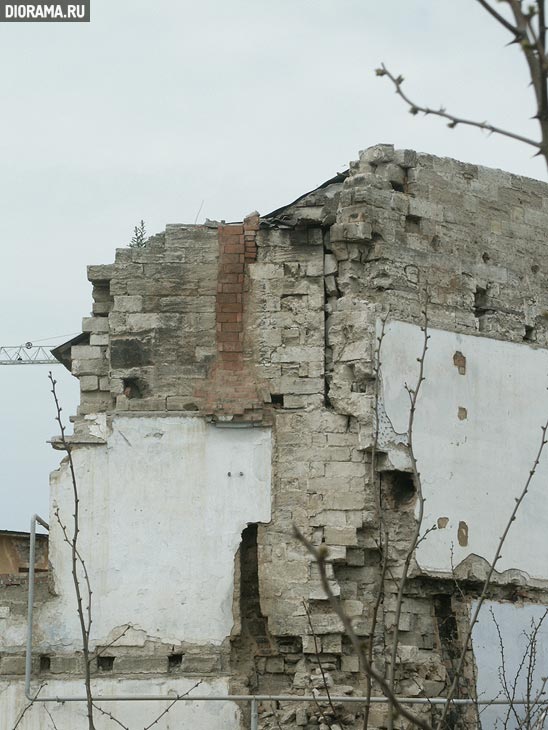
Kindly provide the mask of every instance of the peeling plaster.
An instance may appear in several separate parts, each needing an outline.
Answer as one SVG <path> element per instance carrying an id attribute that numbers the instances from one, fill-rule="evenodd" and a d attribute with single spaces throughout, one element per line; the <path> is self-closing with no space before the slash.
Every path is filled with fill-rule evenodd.
<path id="1" fill-rule="evenodd" d="M 540 427 L 548 417 L 548 350 L 482 337 L 431 329 L 425 364 L 425 379 L 418 401 L 414 433 L 415 449 L 425 500 L 424 528 L 436 523 L 440 515 L 448 517 L 447 528 L 432 533 L 418 547 L 417 560 L 421 570 L 451 573 L 451 551 L 456 566 L 471 554 L 492 560 L 501 534 L 527 478 L 540 443 Z M 397 435 L 382 446 L 391 462 L 401 447 L 402 435 L 406 433 L 409 411 L 409 399 L 403 384 L 415 387 L 423 338 L 420 326 L 394 321 L 386 325 L 383 343 L 382 400 L 386 415 Z M 548 456 L 546 452 L 511 530 L 498 567 L 499 571 L 518 570 L 537 580 L 548 580 L 548 543 L 545 530 L 548 523 L 548 500 L 545 493 L 548 480 Z M 467 419 L 455 418 L 459 408 L 467 408 Z M 463 357 L 466 361 L 466 375 L 462 376 Z M 472 413 L 467 407 L 474 403 Z"/>
<path id="2" fill-rule="evenodd" d="M 234 558 L 239 546 L 241 532 L 249 522 L 268 522 L 270 518 L 270 484 L 271 438 L 269 429 L 219 429 L 198 418 L 115 417 L 106 446 L 79 447 L 73 451 L 79 489 L 82 531 L 79 546 L 88 563 L 94 593 L 92 639 L 103 642 L 116 626 L 133 624 L 146 634 L 174 644 L 181 642 L 220 645 L 230 634 L 233 623 Z M 70 549 L 63 541 L 54 513 L 50 517 L 50 557 L 58 597 L 36 612 L 37 633 L 48 645 L 78 648 L 80 642 L 70 569 Z M 66 463 L 52 475 L 52 505 L 58 504 L 64 523 L 71 525 L 72 489 Z M 151 544 L 151 530 L 156 537 Z"/>

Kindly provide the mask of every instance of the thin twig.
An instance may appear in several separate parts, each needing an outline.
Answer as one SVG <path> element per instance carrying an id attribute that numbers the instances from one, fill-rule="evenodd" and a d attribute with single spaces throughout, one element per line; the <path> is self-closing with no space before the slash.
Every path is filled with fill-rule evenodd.
<path id="1" fill-rule="evenodd" d="M 91 662 L 101 656 L 106 651 L 110 648 L 125 635 L 130 628 L 130 625 L 127 625 L 121 634 L 104 646 L 102 646 L 100 650 L 97 650 L 90 655 L 89 662 Z"/>
<path id="2" fill-rule="evenodd" d="M 88 730 L 95 730 L 93 715 L 93 699 L 91 685 L 91 672 L 89 658 L 89 643 L 92 620 L 92 592 L 87 568 L 78 548 L 79 528 L 79 498 L 76 474 L 72 453 L 72 448 L 66 437 L 65 428 L 61 414 L 62 410 L 58 398 L 56 390 L 56 382 L 50 370 L 49 378 L 56 411 L 55 419 L 60 429 L 60 439 L 63 447 L 67 454 L 73 494 L 73 535 L 69 537 L 67 531 L 60 518 L 58 508 L 55 513 L 65 538 L 71 548 L 72 575 L 77 605 L 77 610 L 81 632 L 84 663 L 84 679 L 86 695 L 86 705 L 88 721 Z M 84 612 L 78 567 L 80 565 L 83 571 L 87 590 L 87 603 L 86 614 Z"/>
<path id="3" fill-rule="evenodd" d="M 512 24 L 499 13 L 485 0 L 477 0 L 478 3 L 488 12 L 505 28 L 517 38 L 521 37 L 520 36 L 520 32 L 518 28 Z"/>
<path id="4" fill-rule="evenodd" d="M 403 92 L 402 87 L 404 79 L 402 75 L 394 76 L 383 63 L 381 67 L 376 69 L 377 76 L 384 76 L 388 77 L 395 87 L 396 94 L 402 98 L 409 108 L 409 112 L 414 115 L 421 113 L 425 115 L 437 116 L 448 120 L 448 127 L 454 128 L 458 125 L 469 126 L 481 129 L 490 133 L 507 137 L 524 143 L 534 147 L 542 153 L 543 147 L 543 143 L 524 136 L 496 126 L 485 121 L 481 122 L 456 116 L 446 111 L 443 107 L 436 109 L 421 105 L 414 102 Z"/>
<path id="5" fill-rule="evenodd" d="M 376 671 L 368 659 L 362 643 L 355 633 L 351 620 L 346 614 L 339 601 L 332 591 L 327 574 L 326 565 L 326 559 L 329 553 L 327 548 L 324 544 L 317 548 L 294 525 L 293 529 L 296 539 L 302 543 L 312 557 L 317 563 L 322 586 L 331 606 L 341 622 L 346 635 L 350 640 L 357 655 L 360 659 L 366 673 L 371 675 L 372 679 L 379 684 L 381 690 L 391 706 L 395 708 L 396 712 L 416 726 L 425 730 L 432 730 L 431 724 L 416 715 L 401 704 L 383 676 Z"/>
<path id="6" fill-rule="evenodd" d="M 388 683 L 393 693 L 395 686 L 395 671 L 399 638 L 399 627 L 404 595 L 409 569 L 418 544 L 421 540 L 420 535 L 424 513 L 424 499 L 421 480 L 414 448 L 414 425 L 418 398 L 425 378 L 424 369 L 430 336 L 428 332 L 428 314 L 429 294 L 426 288 L 423 315 L 423 325 L 421 329 L 423 333 L 423 343 L 421 355 L 417 358 L 419 365 L 419 370 L 416 385 L 412 388 L 405 384 L 405 388 L 408 394 L 410 403 L 407 432 L 407 446 L 412 468 L 413 479 L 418 500 L 418 512 L 412 537 L 405 558 L 401 576 L 399 581 L 394 622 L 392 645 L 388 675 Z M 394 722 L 393 706 L 389 707 L 388 730 L 393 730 Z"/>
<path id="7" fill-rule="evenodd" d="M 491 563 L 479 597 L 477 601 L 470 621 L 457 666 L 456 673 L 447 696 L 447 701 L 444 706 L 440 721 L 437 725 L 438 729 L 442 728 L 456 691 L 460 675 L 462 671 L 472 635 L 473 630 L 477 622 L 482 605 L 486 599 L 489 587 L 497 566 L 505 541 L 521 505 L 528 493 L 531 482 L 535 474 L 547 442 L 546 437 L 548 429 L 548 419 L 541 429 L 542 436 L 540 444 L 531 469 L 526 480 L 525 484 L 519 497 L 515 498 L 515 504 L 496 549 L 495 555 Z"/>
<path id="8" fill-rule="evenodd" d="M 316 633 L 313 626 L 309 610 L 304 600 L 302 602 L 308 621 L 309 627 L 313 637 L 316 657 L 322 678 L 322 682 L 325 690 L 329 705 L 335 718 L 337 713 L 331 699 L 327 679 L 320 656 L 320 650 Z M 315 703 L 325 723 L 331 729 L 331 725 L 325 715 L 316 697 L 315 698 Z"/>
<path id="9" fill-rule="evenodd" d="M 171 709 L 175 704 L 183 698 L 186 697 L 204 681 L 200 679 L 196 684 L 192 686 L 189 690 L 181 695 L 177 695 L 169 705 L 157 716 L 155 720 L 145 727 L 144 726 L 143 730 L 149 730 L 161 720 Z"/>
<path id="10" fill-rule="evenodd" d="M 22 711 L 19 716 L 15 724 L 11 730 L 16 730 L 19 726 L 21 722 L 26 714 L 32 707 L 37 700 L 39 695 L 41 691 L 47 684 L 47 682 L 43 682 L 38 689 L 36 695 L 29 702 Z"/>
<path id="11" fill-rule="evenodd" d="M 99 711 L 102 715 L 107 717 L 113 722 L 125 730 L 130 730 L 130 728 L 124 724 L 117 718 L 109 712 L 100 707 L 95 701 L 92 706 Z"/>
<path id="12" fill-rule="evenodd" d="M 52 724 L 53 730 L 58 730 L 58 728 L 52 715 L 49 709 L 45 703 L 44 705 L 44 709 L 48 716 Z"/>
<path id="13" fill-rule="evenodd" d="M 377 340 L 375 351 L 373 374 L 375 379 L 374 408 L 375 429 L 371 452 L 371 484 L 376 486 L 375 492 L 376 496 L 376 505 L 379 522 L 379 533 L 377 546 L 381 557 L 381 573 L 379 581 L 379 588 L 373 608 L 367 650 L 367 657 L 370 664 L 372 664 L 374 643 L 380 608 L 384 600 L 384 586 L 388 563 L 388 530 L 385 522 L 380 477 L 377 470 L 377 458 L 379 439 L 379 426 L 380 414 L 379 409 L 382 359 L 381 361 L 382 346 L 385 334 L 386 324 L 389 314 L 389 310 L 381 320 L 381 330 Z M 364 711 L 363 730 L 367 730 L 369 725 L 370 709 L 372 690 L 372 680 L 370 675 L 366 673 L 366 703 Z"/>

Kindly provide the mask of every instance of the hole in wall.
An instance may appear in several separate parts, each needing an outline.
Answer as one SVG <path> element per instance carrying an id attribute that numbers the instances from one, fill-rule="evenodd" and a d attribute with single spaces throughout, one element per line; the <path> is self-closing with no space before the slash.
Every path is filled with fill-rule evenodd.
<path id="1" fill-rule="evenodd" d="M 50 671 L 51 665 L 51 657 L 47 655 L 41 655 L 39 659 L 39 673 L 46 673 Z"/>
<path id="2" fill-rule="evenodd" d="M 461 649 L 459 639 L 458 624 L 450 595 L 442 594 L 434 596 L 434 613 L 439 645 L 443 661 L 447 670 L 446 685 L 450 685 L 455 675 L 455 666 L 458 661 Z M 449 711 L 447 719 L 447 727 L 456 728 L 465 726 L 462 722 L 463 709 L 456 706 Z"/>
<path id="3" fill-rule="evenodd" d="M 482 255 L 482 259 L 484 263 L 488 263 L 490 260 L 490 255 L 486 252 L 485 251 Z"/>
<path id="4" fill-rule="evenodd" d="M 531 272 L 535 274 L 539 272 L 540 268 L 538 264 L 534 264 L 532 265 L 531 266 Z"/>
<path id="5" fill-rule="evenodd" d="M 181 668 L 183 656 L 183 653 L 179 652 L 180 653 L 174 653 L 168 656 L 168 672 L 174 672 Z"/>
<path id="6" fill-rule="evenodd" d="M 469 530 L 467 523 L 463 521 L 459 521 L 457 533 L 458 544 L 462 547 L 468 546 L 468 542 Z"/>
<path id="7" fill-rule="evenodd" d="M 411 233 L 420 233 L 420 229 L 421 217 L 413 215 L 407 215 L 405 222 L 405 228 L 406 232 Z"/>
<path id="8" fill-rule="evenodd" d="M 455 351 L 453 358 L 453 363 L 455 367 L 457 367 L 459 374 L 464 375 L 466 374 L 466 358 L 461 351 Z"/>
<path id="9" fill-rule="evenodd" d="M 284 406 L 284 395 L 282 394 L 272 393 L 271 396 L 271 402 L 273 407 L 276 408 L 283 408 Z"/>
<path id="10" fill-rule="evenodd" d="M 413 476 L 410 472 L 396 470 L 381 472 L 381 482 L 386 491 L 387 495 L 396 508 L 407 504 L 414 499 L 416 492 Z"/>
<path id="11" fill-rule="evenodd" d="M 536 340 L 536 331 L 534 326 L 526 325 L 525 324 L 524 331 L 523 341 L 530 342 L 535 342 Z"/>
<path id="12" fill-rule="evenodd" d="M 478 320 L 488 312 L 493 310 L 488 307 L 487 297 L 488 295 L 488 287 L 481 287 L 477 286 L 474 295 L 474 302 L 473 309 L 474 315 Z M 480 330 L 481 328 L 481 322 L 480 324 Z"/>
<path id="13" fill-rule="evenodd" d="M 372 244 L 375 245 L 373 244 L 384 242 L 384 238 L 382 234 L 379 231 L 373 230 L 371 240 Z"/>
<path id="14" fill-rule="evenodd" d="M 257 647 L 257 654 L 270 654 L 272 650 L 268 632 L 266 620 L 261 611 L 259 592 L 258 557 L 258 550 L 257 539 L 258 527 L 257 523 L 250 523 L 242 532 L 240 548 L 240 611 L 242 630 L 250 637 Z"/>
<path id="15" fill-rule="evenodd" d="M 430 243 L 431 246 L 434 251 L 439 251 L 441 247 L 441 241 L 438 235 L 434 235 L 431 240 Z"/>
<path id="16" fill-rule="evenodd" d="M 442 648 L 450 658 L 456 657 L 458 638 L 458 628 L 456 618 L 452 606 L 451 595 L 437 595 L 434 601 L 434 610 L 440 643 Z"/>
<path id="17" fill-rule="evenodd" d="M 391 181 L 391 186 L 394 191 L 403 193 L 405 192 L 405 188 L 403 183 L 395 182 L 396 181 Z"/>
<path id="18" fill-rule="evenodd" d="M 129 399 L 138 398 L 142 398 L 142 386 L 137 378 L 123 378 L 123 394 Z"/>
<path id="19" fill-rule="evenodd" d="M 115 657 L 111 656 L 98 656 L 97 659 L 97 666 L 99 671 L 103 671 L 105 672 L 109 671 L 113 671 Z"/>

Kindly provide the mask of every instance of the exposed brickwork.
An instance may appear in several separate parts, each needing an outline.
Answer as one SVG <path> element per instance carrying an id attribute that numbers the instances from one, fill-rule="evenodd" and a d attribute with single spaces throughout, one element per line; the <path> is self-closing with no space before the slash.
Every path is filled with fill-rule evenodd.
<path id="1" fill-rule="evenodd" d="M 257 255 L 256 235 L 259 228 L 259 214 L 251 214 L 240 224 L 221 225 L 218 230 L 219 242 L 219 268 L 216 301 L 216 334 L 217 356 L 207 380 L 196 388 L 195 393 L 200 403 L 200 410 L 206 414 L 225 419 L 257 422 L 263 420 L 263 403 L 258 393 L 254 371 L 245 347 L 245 320 L 249 283 L 247 266 L 255 262 Z"/>

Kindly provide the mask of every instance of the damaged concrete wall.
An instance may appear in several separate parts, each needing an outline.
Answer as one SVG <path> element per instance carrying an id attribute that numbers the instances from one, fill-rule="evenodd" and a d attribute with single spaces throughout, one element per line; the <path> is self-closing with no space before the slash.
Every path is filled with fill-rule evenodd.
<path id="1" fill-rule="evenodd" d="M 435 524 L 438 529 L 418 547 L 416 558 L 422 571 L 450 573 L 469 556 L 480 556 L 490 561 L 494 556 L 500 537 L 528 477 L 540 444 L 541 427 L 548 417 L 548 350 L 498 340 L 431 329 L 426 364 L 426 378 L 419 398 L 414 432 L 416 455 L 421 468 L 423 493 L 426 500 L 425 528 Z M 523 508 L 518 514 L 497 567 L 498 571 L 521 571 L 525 582 L 548 581 L 548 546 L 545 530 L 548 519 L 546 488 L 548 480 L 548 459 L 540 463 Z M 415 384 L 418 377 L 417 353 L 421 352 L 423 336 L 420 327 L 391 321 L 386 328 L 383 344 L 382 390 L 385 413 L 395 434 L 406 434 L 408 425 L 409 398 L 401 383 Z M 391 457 L 393 446 L 401 453 L 401 438 L 391 439 L 387 432 L 380 447 Z M 471 564 L 462 570 L 473 570 Z"/>
<path id="2" fill-rule="evenodd" d="M 320 586 L 317 568 L 293 534 L 294 524 L 315 544 L 328 546 L 330 582 L 361 637 L 373 636 L 376 667 L 385 672 L 395 630 L 399 636 L 395 691 L 408 696 L 438 696 L 446 692 L 480 581 L 476 570 L 462 573 L 457 591 L 447 555 L 454 540 L 457 563 L 474 552 L 485 559 L 500 522 L 481 529 L 491 496 L 502 516 L 508 489 L 497 480 L 505 463 L 505 477 L 527 476 L 529 429 L 537 430 L 545 396 L 531 397 L 532 381 L 540 379 L 548 342 L 548 271 L 542 257 L 548 216 L 547 185 L 500 172 L 381 145 L 365 151 L 350 168 L 291 204 L 261 218 L 254 213 L 241 223 L 169 227 L 141 249 L 120 249 L 113 264 L 88 268 L 94 294 L 93 315 L 83 321 L 83 334 L 68 349 L 67 362 L 81 382 L 82 398 L 71 439 L 84 490 L 86 545 L 97 564 L 97 641 L 108 642 L 117 626 L 135 623 L 116 649 L 113 680 L 160 686 L 176 670 L 182 685 L 197 676 L 227 692 L 308 693 L 323 686 L 319 658 L 335 694 L 363 694 L 364 672 Z M 428 519 L 443 522 L 421 547 L 406 587 L 399 625 L 395 627 L 396 587 L 391 577 L 400 573 L 415 526 L 416 500 L 401 433 L 405 429 L 404 382 L 415 373 L 425 283 L 430 295 L 431 359 L 417 417 L 419 466 L 428 492 Z M 59 671 L 72 679 L 80 666 L 73 619 L 60 623 L 71 605 L 66 549 L 52 530 L 53 596 L 41 607 L 36 652 L 53 652 L 46 678 Z M 547 604 L 543 550 L 533 557 L 516 539 L 503 567 L 517 569 L 499 575 L 489 597 L 497 603 Z M 323 721 L 316 705 L 261 707 L 261 728 L 317 728 Z M 379 320 L 388 317 L 380 380 L 374 370 Z M 529 523 L 546 509 L 536 500 L 514 530 L 541 537 Z M 52 499 L 67 507 L 65 468 L 52 481 Z M 362 710 L 338 707 L 340 725 L 360 727 Z M 381 451 L 374 460 L 376 394 L 381 394 Z M 461 693 L 474 694 L 473 657 L 469 656 Z M 374 706 L 369 727 L 385 726 L 386 708 Z M 249 723 L 247 709 L 233 710 L 233 723 Z M 4 651 L 21 658 L 21 644 L 14 639 Z M 384 552 L 391 570 L 382 582 L 380 566 Z M 381 521 L 388 531 L 388 544 L 378 545 Z M 493 439 L 507 450 L 484 454 Z M 381 594 L 378 623 L 372 624 L 373 607 Z M 471 476 L 481 480 L 484 490 L 472 488 Z M 139 597 L 134 606 L 126 600 L 132 589 Z M 206 714 L 194 726 L 209 728 Z M 181 648 L 176 666 L 171 645 Z"/>

